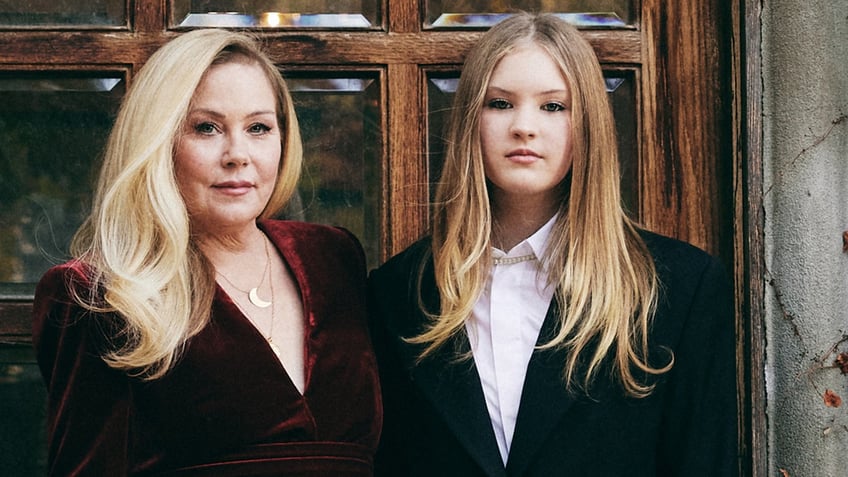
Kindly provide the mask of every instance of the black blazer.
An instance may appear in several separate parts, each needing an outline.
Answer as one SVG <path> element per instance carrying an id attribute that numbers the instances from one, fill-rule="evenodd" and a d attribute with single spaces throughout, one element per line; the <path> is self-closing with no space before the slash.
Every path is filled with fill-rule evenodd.
<path id="1" fill-rule="evenodd" d="M 670 349 L 675 357 L 672 370 L 650 381 L 657 385 L 649 398 L 625 398 L 620 386 L 605 371 L 586 393 L 567 393 L 562 380 L 564 350 L 535 350 L 529 363 L 507 466 L 501 460 L 473 359 L 457 360 L 458 353 L 469 351 L 468 339 L 457 339 L 418 364 L 415 360 L 422 348 L 402 340 L 421 332 L 427 319 L 419 307 L 419 298 L 432 310 L 438 308 L 438 295 L 434 282 L 429 239 L 423 239 L 373 272 L 369 280 L 369 303 L 384 400 L 384 428 L 376 463 L 378 476 L 476 477 L 533 476 L 737 476 L 737 427 L 734 321 L 731 288 L 719 261 L 690 245 L 646 232 L 643 236 L 654 258 L 661 283 L 660 298 L 650 334 L 650 354 L 653 365 L 667 363 Z M 551 306 L 540 333 L 539 343 L 545 342 L 555 330 L 555 301 Z"/>

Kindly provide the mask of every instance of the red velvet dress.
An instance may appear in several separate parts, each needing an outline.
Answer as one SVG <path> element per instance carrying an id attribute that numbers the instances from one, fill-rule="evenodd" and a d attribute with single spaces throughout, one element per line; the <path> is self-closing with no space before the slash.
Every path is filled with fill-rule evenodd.
<path id="1" fill-rule="evenodd" d="M 351 235 L 338 229 L 294 222 L 268 221 L 260 223 L 291 269 L 300 288 L 306 317 L 305 390 L 301 395 L 263 337 L 219 286 L 216 291 L 209 326 L 189 341 L 178 364 L 162 378 L 148 383 L 107 367 L 99 356 L 106 347 L 112 315 L 87 313 L 69 297 L 68 282 L 85 283 L 84 266 L 74 260 L 49 270 L 38 285 L 35 298 L 33 340 L 48 392 L 49 469 L 51 475 L 308 476 L 371 476 L 372 460 L 379 437 L 382 414 L 377 372 L 366 327 L 364 295 L 365 265 L 361 247 Z"/>

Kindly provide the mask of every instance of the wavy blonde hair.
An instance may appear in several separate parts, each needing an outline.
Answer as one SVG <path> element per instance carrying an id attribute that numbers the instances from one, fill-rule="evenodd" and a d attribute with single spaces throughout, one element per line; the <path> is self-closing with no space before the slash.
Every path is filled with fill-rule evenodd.
<path id="1" fill-rule="evenodd" d="M 276 108 L 282 135 L 282 157 L 274 190 L 260 218 L 271 217 L 280 211 L 294 192 L 300 175 L 302 148 L 296 116 L 289 92 L 278 70 L 262 51 L 256 39 L 241 33 L 211 29 L 186 33 L 167 43 L 152 56 L 136 77 L 122 104 L 107 144 L 90 214 L 73 239 L 71 253 L 90 268 L 91 292 L 89 296 L 76 295 L 77 301 L 90 310 L 118 314 L 121 318 L 113 344 L 103 357 L 109 366 L 149 380 L 161 377 L 173 366 L 187 340 L 207 324 L 215 289 L 214 270 L 193 241 L 189 216 L 175 178 L 173 160 L 174 147 L 196 89 L 209 67 L 237 61 L 262 67 L 276 93 Z"/>
<path id="2" fill-rule="evenodd" d="M 659 374 L 670 369 L 671 363 L 655 368 L 648 360 L 649 324 L 655 309 L 658 285 L 653 261 L 633 222 L 626 215 L 621 205 L 616 136 L 602 71 L 593 50 L 576 29 L 554 15 L 519 13 L 491 28 L 470 51 L 463 68 L 447 130 L 447 149 L 443 172 L 436 191 L 432 242 L 435 279 L 440 297 L 440 311 L 429 314 L 432 320 L 426 330 L 409 341 L 425 345 L 421 360 L 462 332 L 490 272 L 493 220 L 482 157 L 479 122 L 487 87 L 496 64 L 519 44 L 531 42 L 542 47 L 559 66 L 571 93 L 573 163 L 569 178 L 563 182 L 563 198 L 544 261 L 560 307 L 557 333 L 540 348 L 561 348 L 568 352 L 562 371 L 567 387 L 587 389 L 608 358 L 626 393 L 639 398 L 650 394 L 653 386 L 637 378 L 636 373 Z M 577 376 L 578 368 L 585 367 L 585 374 Z"/>

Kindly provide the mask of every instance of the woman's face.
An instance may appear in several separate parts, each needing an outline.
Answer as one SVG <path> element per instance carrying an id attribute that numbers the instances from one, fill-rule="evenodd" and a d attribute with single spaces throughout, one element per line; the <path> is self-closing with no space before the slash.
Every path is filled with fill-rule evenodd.
<path id="1" fill-rule="evenodd" d="M 255 220 L 264 209 L 274 188 L 281 159 L 281 133 L 277 118 L 275 91 L 262 69 L 254 63 L 231 62 L 213 66 L 205 74 L 193 96 L 185 123 L 177 137 L 174 157 L 176 178 L 189 213 L 193 228 L 200 233 L 222 233 L 253 225 Z"/>
<path id="2" fill-rule="evenodd" d="M 511 200 L 538 206 L 555 207 L 561 199 L 561 184 L 571 168 L 571 97 L 566 81 L 557 65 L 542 47 L 529 42 L 519 46 L 500 60 L 493 71 L 486 93 L 480 120 L 480 134 L 485 172 L 490 184 L 493 201 Z"/>

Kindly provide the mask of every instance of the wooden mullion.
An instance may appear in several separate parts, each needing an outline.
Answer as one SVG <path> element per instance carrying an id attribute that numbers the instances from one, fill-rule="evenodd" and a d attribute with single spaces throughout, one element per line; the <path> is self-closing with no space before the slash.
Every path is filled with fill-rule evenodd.
<path id="1" fill-rule="evenodd" d="M 387 0 L 388 18 L 389 33 L 417 33 L 421 31 L 421 17 L 420 12 L 421 4 L 419 3 L 426 0 Z"/>
<path id="2" fill-rule="evenodd" d="M 337 63 L 342 64 L 461 64 L 468 49 L 480 38 L 481 32 L 433 32 L 386 34 L 382 32 L 321 32 L 305 34 L 301 32 L 263 33 L 263 39 L 271 47 L 273 59 L 280 63 L 315 64 Z M 2 32 L 0 38 L 5 47 L 0 54 L 0 63 L 64 64 L 69 63 L 143 63 L 158 48 L 167 41 L 176 36 L 176 32 L 121 33 L 75 32 Z M 615 34 L 592 32 L 584 32 L 587 38 L 593 45 L 602 63 L 635 64 L 642 62 L 637 33 L 627 31 Z"/>
<path id="3" fill-rule="evenodd" d="M 639 97 L 640 137 L 639 144 L 638 187 L 639 195 L 638 214 L 640 221 L 657 231 L 661 232 L 672 228 L 660 226 L 659 221 L 664 215 L 657 211 L 658 207 L 653 203 L 657 199 L 651 187 L 662 150 L 662 132 L 660 128 L 665 126 L 660 115 L 660 103 L 657 99 L 661 93 L 662 85 L 658 84 L 661 69 L 657 66 L 659 53 L 658 38 L 653 32 L 659 16 L 657 4 L 650 0 L 646 0 L 642 2 L 641 19 L 641 30 L 643 37 L 641 42 L 642 62 L 640 74 Z M 663 191 L 663 195 L 669 195 L 670 191 Z"/>
<path id="4" fill-rule="evenodd" d="M 384 243 L 382 261 L 401 251 L 424 233 L 427 227 L 428 214 L 428 166 L 424 149 L 425 128 L 423 98 L 424 81 L 419 67 L 414 64 L 390 64 L 387 69 L 388 121 L 388 155 L 385 162 L 387 169 L 384 175 L 387 181 L 384 185 L 384 205 L 388 208 L 384 233 Z"/>
<path id="5" fill-rule="evenodd" d="M 130 2 L 130 8 L 133 9 L 133 19 L 132 30 L 139 33 L 158 33 L 166 30 L 166 0 L 135 0 Z"/>
<path id="6" fill-rule="evenodd" d="M 97 32 L 30 32 L 26 33 L 0 33 L 0 41 L 5 45 L 0 55 L 0 64 L 45 64 L 49 65 L 70 64 L 130 64 L 143 63 L 166 39 L 159 35 L 139 35 L 124 32 L 105 35 Z"/>
<path id="7" fill-rule="evenodd" d="M 268 43 L 280 43 L 281 60 L 303 64 L 337 63 L 348 64 L 418 64 L 451 63 L 460 62 L 464 54 L 479 37 L 480 32 L 465 32 L 450 34 L 412 33 L 356 32 L 324 32 L 307 35 L 287 32 L 264 37 Z"/>

